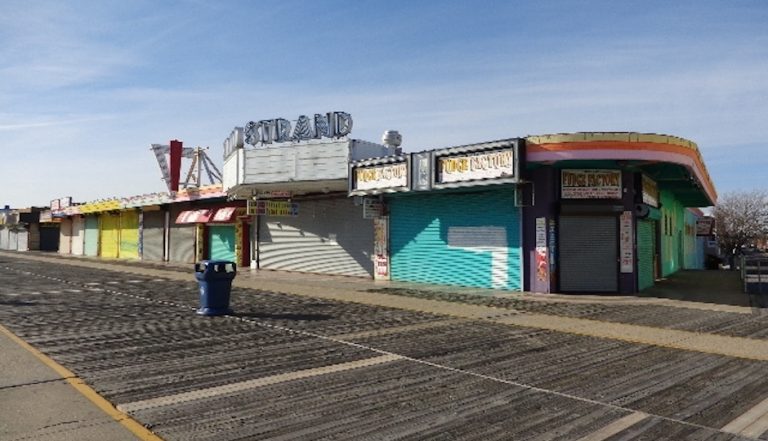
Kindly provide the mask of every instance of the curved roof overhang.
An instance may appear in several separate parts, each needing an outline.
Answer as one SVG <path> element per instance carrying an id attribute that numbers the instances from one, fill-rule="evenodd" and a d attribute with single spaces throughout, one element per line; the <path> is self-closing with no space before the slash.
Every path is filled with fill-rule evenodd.
<path id="1" fill-rule="evenodd" d="M 637 169 L 658 182 L 660 189 L 670 190 L 685 206 L 708 206 L 716 204 L 717 194 L 696 144 L 683 138 L 665 135 L 630 132 L 580 132 L 578 133 L 542 135 L 526 137 L 526 161 L 530 164 L 566 165 L 570 163 L 584 163 L 612 161 L 622 168 Z"/>

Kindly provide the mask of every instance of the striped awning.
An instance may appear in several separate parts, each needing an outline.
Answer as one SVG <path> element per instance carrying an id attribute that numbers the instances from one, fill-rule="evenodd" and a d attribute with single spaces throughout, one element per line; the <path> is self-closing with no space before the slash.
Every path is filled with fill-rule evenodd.
<path id="1" fill-rule="evenodd" d="M 192 210 L 182 211 L 177 217 L 175 223 L 178 224 L 203 223 L 208 222 L 212 214 L 212 209 L 199 209 L 197 210 Z"/>

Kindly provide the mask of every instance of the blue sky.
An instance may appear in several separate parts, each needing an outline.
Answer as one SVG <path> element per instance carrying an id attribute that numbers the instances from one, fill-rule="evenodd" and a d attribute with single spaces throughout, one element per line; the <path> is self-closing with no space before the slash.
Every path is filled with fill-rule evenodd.
<path id="1" fill-rule="evenodd" d="M 697 142 L 719 192 L 767 188 L 768 108 L 768 3 L 764 1 L 364 1 L 73 1 L 4 0 L 0 7 L 0 206 L 46 205 L 52 199 L 71 195 L 77 202 L 165 190 L 150 145 L 180 138 L 188 146 L 209 146 L 211 156 L 221 164 L 222 142 L 234 126 L 255 120 L 341 110 L 354 115 L 353 137 L 377 142 L 385 129 L 401 131 L 406 152 L 534 134 L 580 131 L 635 131 L 674 134 Z"/>

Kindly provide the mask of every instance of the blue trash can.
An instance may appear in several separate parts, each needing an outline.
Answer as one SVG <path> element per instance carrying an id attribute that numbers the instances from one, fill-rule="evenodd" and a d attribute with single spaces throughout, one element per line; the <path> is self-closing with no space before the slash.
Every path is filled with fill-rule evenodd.
<path id="1" fill-rule="evenodd" d="M 195 264 L 195 276 L 199 284 L 200 298 L 200 306 L 196 313 L 200 315 L 209 316 L 232 314 L 232 311 L 229 306 L 232 280 L 236 277 L 236 264 L 230 261 L 212 260 L 205 260 Z"/>

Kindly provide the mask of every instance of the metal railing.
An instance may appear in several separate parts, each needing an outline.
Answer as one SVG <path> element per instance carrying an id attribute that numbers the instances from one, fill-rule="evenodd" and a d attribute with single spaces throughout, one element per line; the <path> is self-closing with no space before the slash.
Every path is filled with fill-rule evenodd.
<path id="1" fill-rule="evenodd" d="M 740 258 L 740 269 L 744 292 L 755 298 L 751 297 L 751 301 L 758 303 L 760 307 L 768 307 L 768 256 L 764 255 L 742 255 Z"/>

